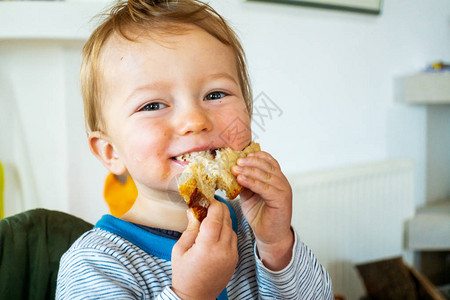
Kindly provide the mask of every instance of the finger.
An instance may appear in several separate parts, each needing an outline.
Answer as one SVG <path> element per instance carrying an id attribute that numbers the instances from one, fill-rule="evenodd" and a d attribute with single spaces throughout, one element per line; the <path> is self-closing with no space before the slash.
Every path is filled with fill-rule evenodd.
<path id="1" fill-rule="evenodd" d="M 273 171 L 277 169 L 277 164 L 273 163 L 271 160 L 266 157 L 253 155 L 254 156 L 248 156 L 244 158 L 242 158 L 237 161 L 237 165 L 240 166 L 250 166 L 259 167 L 263 169 Z"/>
<path id="2" fill-rule="evenodd" d="M 238 177 L 240 175 L 267 183 L 267 184 L 272 185 L 278 180 L 278 175 L 260 168 L 251 166 L 241 167 L 237 166 L 236 169 L 238 173 L 237 172 Z"/>
<path id="3" fill-rule="evenodd" d="M 224 207 L 223 220 L 223 226 L 220 238 L 220 240 L 228 244 L 232 241 L 234 233 L 232 225 L 232 221 L 230 216 L 230 212 L 228 207 L 226 204 L 222 204 L 226 207 Z"/>
<path id="4" fill-rule="evenodd" d="M 188 218 L 189 222 L 187 227 L 176 244 L 177 249 L 178 249 L 183 253 L 184 253 L 190 249 L 194 244 L 199 232 L 200 222 L 195 218 L 190 210 L 188 210 L 187 215 L 188 213 Z M 174 250 L 175 252 L 175 247 Z"/>
<path id="5" fill-rule="evenodd" d="M 266 178 L 266 180 L 270 180 L 273 175 L 280 176 L 281 170 L 277 162 L 272 162 L 269 158 L 261 156 L 253 156 L 240 159 L 237 162 L 237 166 L 233 166 L 232 172 L 236 174 L 234 175 L 241 174 L 245 171 L 249 172 L 249 171 L 258 169 L 264 172 L 260 174 L 264 177 L 261 178 Z"/>
<path id="6" fill-rule="evenodd" d="M 269 183 L 258 179 L 253 177 L 249 177 L 244 175 L 238 175 L 237 178 L 238 183 L 243 186 L 255 193 L 266 199 L 277 199 L 277 194 L 279 194 L 281 190 L 277 187 L 282 185 L 281 180 L 274 180 Z"/>
<path id="7" fill-rule="evenodd" d="M 266 190 L 272 189 L 276 190 L 280 190 L 285 184 L 286 179 L 283 173 L 279 170 L 272 172 L 265 169 L 261 169 L 260 167 L 250 166 L 240 167 L 235 167 L 237 179 L 238 183 L 246 187 L 251 189 L 256 192 L 253 188 L 253 183 L 258 182 L 263 182 L 262 187 Z"/>
<path id="8" fill-rule="evenodd" d="M 232 249 L 234 249 L 237 244 L 237 236 L 235 232 L 234 232 L 232 228 L 224 228 L 222 231 L 221 240 L 219 241 L 223 246 L 221 247 L 226 247 Z"/>
<path id="9" fill-rule="evenodd" d="M 223 212 L 223 222 L 224 226 L 226 226 L 230 228 L 232 228 L 232 222 L 230 214 L 230 211 L 228 207 L 225 203 L 221 203 L 224 209 Z"/>
<path id="10" fill-rule="evenodd" d="M 270 163 L 275 169 L 281 169 L 281 168 L 277 160 L 270 154 L 266 152 L 262 151 L 258 151 L 258 152 L 251 153 L 246 157 L 255 157 L 263 159 Z"/>
<path id="11" fill-rule="evenodd" d="M 251 153 L 246 158 L 238 160 L 238 166 L 234 166 L 232 169 L 233 174 L 238 177 L 238 183 L 251 189 L 252 187 L 245 184 L 250 183 L 257 181 L 264 182 L 263 187 L 266 191 L 272 186 L 276 190 L 280 190 L 280 187 L 284 186 L 286 180 L 287 180 L 282 172 L 278 163 L 269 153 L 261 151 L 259 152 Z"/>
<path id="12" fill-rule="evenodd" d="M 202 222 L 200 226 L 200 230 L 198 238 L 199 242 L 215 242 L 219 240 L 222 229 L 223 223 L 223 217 L 224 209 L 221 202 L 216 200 L 212 200 L 208 209 L 208 213 L 206 217 Z"/>

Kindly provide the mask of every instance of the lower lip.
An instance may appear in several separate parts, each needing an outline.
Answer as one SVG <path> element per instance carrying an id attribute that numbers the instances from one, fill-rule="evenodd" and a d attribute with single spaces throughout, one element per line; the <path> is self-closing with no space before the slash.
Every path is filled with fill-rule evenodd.
<path id="1" fill-rule="evenodd" d="M 177 159 L 172 159 L 172 161 L 173 161 L 177 164 L 182 165 L 180 166 L 185 166 L 189 164 L 189 162 L 176 160 Z"/>

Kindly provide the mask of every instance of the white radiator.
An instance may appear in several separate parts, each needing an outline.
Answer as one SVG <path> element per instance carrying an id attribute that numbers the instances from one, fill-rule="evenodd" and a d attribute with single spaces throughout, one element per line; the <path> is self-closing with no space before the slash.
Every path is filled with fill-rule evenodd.
<path id="1" fill-rule="evenodd" d="M 310 173 L 289 177 L 294 193 L 294 201 L 293 224 L 302 239 L 313 251 L 319 260 L 328 270 L 333 282 L 333 290 L 335 294 L 343 294 L 349 300 L 356 300 L 365 294 L 363 284 L 354 266 L 356 264 L 405 254 L 404 245 L 404 222 L 414 215 L 414 171 L 413 162 L 409 160 L 390 160 L 382 162 L 327 171 Z"/>

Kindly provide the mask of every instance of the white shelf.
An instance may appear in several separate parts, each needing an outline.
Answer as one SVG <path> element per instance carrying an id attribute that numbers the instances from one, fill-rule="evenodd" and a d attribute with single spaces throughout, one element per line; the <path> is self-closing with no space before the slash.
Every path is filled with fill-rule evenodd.
<path id="1" fill-rule="evenodd" d="M 409 76 L 405 78 L 405 101 L 409 103 L 420 104 L 450 104 L 450 72 L 445 72 L 439 73 L 420 73 Z"/>
<path id="2" fill-rule="evenodd" d="M 435 203 L 429 204 L 418 209 L 414 218 L 410 219 L 407 223 L 407 245 L 409 249 L 430 251 L 433 250 L 450 250 L 450 201 L 443 201 Z"/>
<path id="3" fill-rule="evenodd" d="M 450 172 L 448 145 L 450 145 L 450 139 L 448 135 L 449 128 L 450 106 L 450 72 L 424 72 L 404 77 L 404 98 L 407 103 L 428 105 L 427 110 L 427 119 L 425 137 L 426 149 L 427 193 L 426 198 L 429 202 L 424 206 L 417 209 L 414 217 L 407 221 L 406 228 L 406 246 L 410 249 L 420 251 L 450 251 L 450 199 L 446 201 L 435 201 L 448 196 L 448 180 Z"/>
<path id="4" fill-rule="evenodd" d="M 16 2 L 0 2 L 0 41 L 9 40 L 34 39 L 42 39 L 83 40 L 87 39 L 96 23 L 92 18 L 104 10 L 106 3 L 86 2 L 42 1 L 20 1 Z"/>

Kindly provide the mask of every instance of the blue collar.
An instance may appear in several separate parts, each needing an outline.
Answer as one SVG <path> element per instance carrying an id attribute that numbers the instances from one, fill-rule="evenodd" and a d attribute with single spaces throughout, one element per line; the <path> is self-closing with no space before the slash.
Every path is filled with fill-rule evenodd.
<path id="1" fill-rule="evenodd" d="M 111 215 L 104 215 L 96 224 L 94 228 L 99 228 L 122 237 L 137 246 L 151 255 L 158 257 L 167 261 L 171 261 L 171 255 L 173 247 L 178 240 L 175 240 L 152 233 L 134 224 L 115 217 Z M 219 196 L 215 195 L 216 199 L 224 203 L 228 206 L 230 212 L 230 216 L 232 220 L 232 227 L 237 235 L 238 229 L 238 223 L 236 215 L 232 207 L 223 199 Z M 217 298 L 219 300 L 228 300 L 226 287 Z"/>
<path id="2" fill-rule="evenodd" d="M 171 257 L 172 249 L 177 240 L 172 239 L 152 233 L 134 224 L 115 217 L 111 215 L 104 215 L 96 224 L 94 228 L 99 228 L 117 235 L 129 241 L 148 253 L 159 258 L 169 261 L 171 261 Z M 223 199 L 215 194 L 216 199 L 226 204 L 229 207 L 233 230 L 237 233 L 238 229 L 238 223 L 236 215 L 232 207 Z"/>

